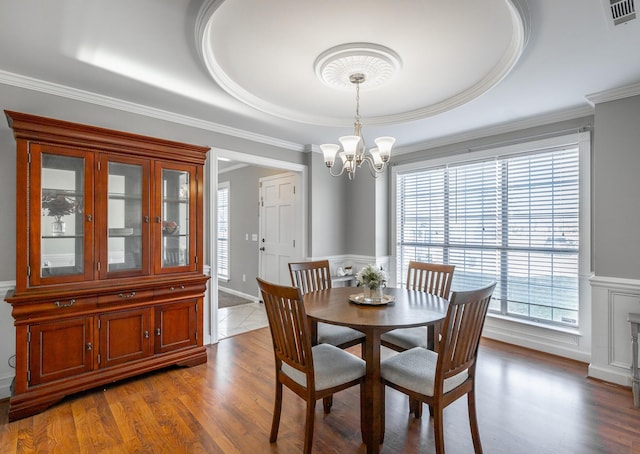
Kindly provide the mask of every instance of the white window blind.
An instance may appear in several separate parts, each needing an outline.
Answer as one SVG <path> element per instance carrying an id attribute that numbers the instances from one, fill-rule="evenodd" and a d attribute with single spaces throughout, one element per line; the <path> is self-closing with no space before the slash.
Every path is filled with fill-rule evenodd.
<path id="1" fill-rule="evenodd" d="M 490 308 L 492 312 L 539 322 L 574 327 L 578 327 L 579 245 L 579 154 L 577 147 L 547 150 L 398 173 L 396 183 L 397 281 L 403 284 L 409 260 L 456 265 L 452 289 L 459 290 L 478 287 L 494 280 L 498 282 Z"/>
<path id="2" fill-rule="evenodd" d="M 218 215 L 217 232 L 217 271 L 219 279 L 229 280 L 230 276 L 229 271 L 229 206 L 230 198 L 229 194 L 230 190 L 229 181 L 218 185 L 217 198 Z"/>

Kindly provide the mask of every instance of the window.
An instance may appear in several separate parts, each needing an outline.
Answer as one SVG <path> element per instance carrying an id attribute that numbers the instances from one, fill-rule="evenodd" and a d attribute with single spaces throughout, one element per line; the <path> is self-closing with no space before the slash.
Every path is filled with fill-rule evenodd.
<path id="1" fill-rule="evenodd" d="M 218 217 L 217 232 L 217 267 L 218 279 L 226 280 L 230 280 L 229 267 L 229 213 L 230 191 L 230 182 L 225 182 L 218 185 L 217 198 Z"/>
<path id="2" fill-rule="evenodd" d="M 574 135 L 574 142 L 560 146 L 540 148 L 517 147 L 518 152 L 501 150 L 470 155 L 474 159 L 465 162 L 440 160 L 431 167 L 401 166 L 395 171 L 395 247 L 397 282 L 404 283 L 409 260 L 452 264 L 456 266 L 452 289 L 459 290 L 478 287 L 493 280 L 498 282 L 490 308 L 491 313 L 547 324 L 577 328 L 579 321 L 580 267 L 580 177 L 581 147 Z"/>

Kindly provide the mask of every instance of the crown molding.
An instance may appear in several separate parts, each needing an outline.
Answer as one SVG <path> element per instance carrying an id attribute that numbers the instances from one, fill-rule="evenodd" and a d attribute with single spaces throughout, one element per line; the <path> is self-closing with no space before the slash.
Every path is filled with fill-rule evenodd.
<path id="1" fill-rule="evenodd" d="M 499 125 L 471 130 L 457 134 L 446 136 L 393 149 L 393 155 L 401 155 L 465 142 L 513 132 L 560 122 L 593 115 L 594 111 L 592 107 L 587 106 L 565 110 L 529 118 L 522 120 L 499 124 Z M 305 152 L 323 153 L 318 145 L 306 145 Z"/>
<path id="2" fill-rule="evenodd" d="M 586 96 L 587 101 L 593 106 L 600 103 L 622 99 L 633 96 L 640 95 L 640 83 L 630 85 L 613 89 L 590 94 Z"/>
<path id="3" fill-rule="evenodd" d="M 593 115 L 593 108 L 589 106 L 584 106 L 576 108 L 560 111 L 516 121 L 501 124 L 494 126 L 467 131 L 460 133 L 410 145 L 394 149 L 394 154 L 402 154 L 416 152 L 459 143 L 527 129 Z"/>
<path id="4" fill-rule="evenodd" d="M 415 109 L 388 115 L 374 116 L 367 117 L 367 125 L 389 125 L 423 119 L 453 110 L 476 99 L 500 83 L 516 65 L 522 55 L 530 34 L 530 13 L 523 0 L 507 0 L 506 7 L 510 14 L 512 34 L 505 47 L 504 52 L 494 66 L 475 83 L 441 101 Z M 314 114 L 285 107 L 262 98 L 236 81 L 225 70 L 217 58 L 212 44 L 215 40 L 213 34 L 216 30 L 213 23 L 216 12 L 225 0 L 206 0 L 201 7 L 196 18 L 195 33 L 196 45 L 200 59 L 214 81 L 228 94 L 244 104 L 262 112 L 286 120 L 330 127 L 341 127 L 347 122 L 351 121 L 352 117 L 338 117 Z M 337 46 L 322 53 L 314 64 L 314 72 L 318 72 L 317 65 L 322 65 L 326 53 L 346 47 L 357 50 L 349 54 L 352 59 L 362 57 L 363 61 L 373 58 L 374 51 L 390 56 L 394 51 L 373 43 L 350 43 Z M 401 66 L 399 55 L 397 66 Z M 364 89 L 369 88 L 365 81 Z M 388 64 L 390 69 L 395 64 Z M 353 87 L 347 83 L 347 88 Z M 320 77 L 323 83 L 328 84 Z"/>
<path id="5" fill-rule="evenodd" d="M 102 95 L 95 93 L 26 76 L 0 70 L 0 83 L 21 88 L 101 106 L 158 119 L 213 132 L 268 145 L 300 152 L 304 151 L 303 145 L 235 128 L 230 127 L 156 108 Z"/>
<path id="6" fill-rule="evenodd" d="M 300 152 L 322 152 L 317 145 L 303 145 L 241 130 L 155 108 L 70 87 L 25 76 L 0 70 L 0 83 L 110 108 L 168 121 L 272 146 Z M 589 95 L 590 105 L 539 116 L 519 121 L 505 123 L 491 127 L 472 130 L 394 149 L 395 154 L 409 153 L 487 137 L 576 118 L 593 114 L 594 103 L 604 102 L 640 94 L 640 83 L 630 86 Z"/>

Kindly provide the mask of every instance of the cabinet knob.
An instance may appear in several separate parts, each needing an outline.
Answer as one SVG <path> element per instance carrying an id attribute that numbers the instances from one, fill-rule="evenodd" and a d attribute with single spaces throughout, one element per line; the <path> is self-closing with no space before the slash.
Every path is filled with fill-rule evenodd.
<path id="1" fill-rule="evenodd" d="M 92 343 L 90 342 L 89 341 L 86 345 L 86 349 L 87 351 L 91 351 L 92 349 Z"/>
<path id="2" fill-rule="evenodd" d="M 87 220 L 88 222 L 92 222 L 92 215 L 88 214 L 87 216 Z"/>
<path id="3" fill-rule="evenodd" d="M 149 337 L 149 331 L 147 330 L 145 331 L 144 332 L 144 338 L 148 339 Z"/>
<path id="4" fill-rule="evenodd" d="M 156 330 L 156 335 L 159 336 L 161 335 L 161 330 L 162 329 L 158 328 Z"/>
<path id="5" fill-rule="evenodd" d="M 149 223 L 150 221 L 150 217 L 148 216 L 144 216 L 144 221 L 145 223 Z"/>

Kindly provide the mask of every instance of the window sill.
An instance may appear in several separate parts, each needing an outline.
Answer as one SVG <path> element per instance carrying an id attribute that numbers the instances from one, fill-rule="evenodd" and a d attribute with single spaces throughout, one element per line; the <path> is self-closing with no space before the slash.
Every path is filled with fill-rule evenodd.
<path id="1" fill-rule="evenodd" d="M 508 316 L 500 315 L 502 314 L 487 313 L 487 317 L 490 318 L 528 327 L 534 327 L 532 328 L 547 330 L 551 332 L 560 333 L 569 335 L 574 336 L 578 336 L 582 337 L 583 335 L 578 328 L 570 328 L 544 324 L 536 322 Z"/>

